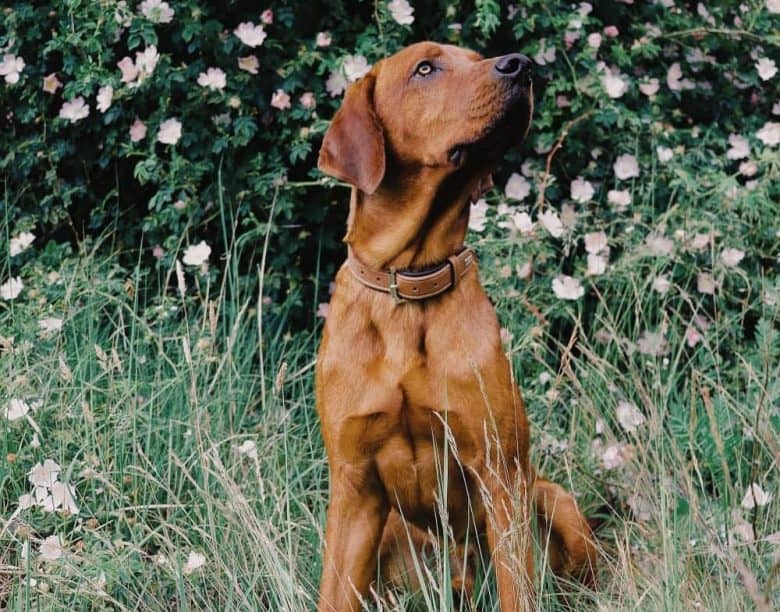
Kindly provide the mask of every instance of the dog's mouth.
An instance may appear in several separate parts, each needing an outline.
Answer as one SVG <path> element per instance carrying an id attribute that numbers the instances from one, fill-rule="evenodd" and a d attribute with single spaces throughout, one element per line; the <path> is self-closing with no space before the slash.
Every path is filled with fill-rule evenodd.
<path id="1" fill-rule="evenodd" d="M 520 144 L 527 134 L 533 109 L 533 97 L 531 81 L 526 85 L 514 85 L 506 94 L 500 109 L 491 118 L 477 135 L 459 142 L 450 148 L 447 155 L 449 162 L 456 170 L 472 163 L 480 167 L 495 165 L 511 146 Z"/>

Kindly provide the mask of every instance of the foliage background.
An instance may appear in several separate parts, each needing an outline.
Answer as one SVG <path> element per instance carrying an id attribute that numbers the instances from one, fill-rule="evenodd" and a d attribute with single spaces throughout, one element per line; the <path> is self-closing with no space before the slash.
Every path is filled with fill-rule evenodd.
<path id="1" fill-rule="evenodd" d="M 0 56 L 23 59 L 17 82 L 0 81 L 1 284 L 19 278 L 25 288 L 0 302 L 3 385 L 0 406 L 13 399 L 43 403 L 22 419 L 1 419 L 5 462 L 0 461 L 0 546 L 0 601 L 83 602 L 102 590 L 118 608 L 140 598 L 150 607 L 174 598 L 181 605 L 236 602 L 268 609 L 300 609 L 311 604 L 319 568 L 305 561 L 317 555 L 327 481 L 310 398 L 312 340 L 332 276 L 344 256 L 342 237 L 348 192 L 316 171 L 317 147 L 340 98 L 327 83 L 362 55 L 370 64 L 411 42 L 428 39 L 470 46 L 488 56 L 519 50 L 537 60 L 536 113 L 529 139 L 496 173 L 497 188 L 473 212 L 471 241 L 481 254 L 482 276 L 504 322 L 507 347 L 528 400 L 539 466 L 580 492 L 582 505 L 605 521 L 606 564 L 616 578 L 600 603 L 619 608 L 647 592 L 651 607 L 674 603 L 677 592 L 708 607 L 760 605 L 777 571 L 777 524 L 770 507 L 740 504 L 751 481 L 776 493 L 780 391 L 778 384 L 778 170 L 778 4 L 775 0 L 701 3 L 672 0 L 579 3 L 533 0 L 507 5 L 490 0 L 418 3 L 412 24 L 399 24 L 386 2 L 227 2 L 176 1 L 170 21 L 157 23 L 132 2 L 63 0 L 59 2 L 13 2 L 0 12 Z M 19 508 L 31 468 L 50 456 L 65 466 L 81 508 L 75 515 Z M 153 45 L 160 55 L 154 70 L 136 87 L 123 82 L 119 62 Z M 35 546 L 51 533 L 67 543 L 69 563 L 21 562 L 22 546 Z M 252 49 L 233 33 L 241 22 L 263 23 L 264 41 Z M 186 549 L 206 550 L 210 563 L 194 578 L 183 571 Z M 176 144 L 158 142 L 159 126 L 173 117 L 182 124 Z M 204 241 L 212 248 L 206 264 L 187 264 L 186 248 Z M 62 107 L 82 96 L 89 114 L 75 121 L 59 117 Z M 210 90 L 197 81 L 209 67 L 225 71 L 225 87 Z M 644 419 L 632 428 L 617 409 L 627 401 Z M 109 109 L 98 111 L 97 92 L 108 84 L 114 89 Z M 18 253 L 12 239 L 32 231 L 34 244 Z M 239 68 L 238 57 L 257 56 L 257 75 Z M 138 118 L 148 128 L 144 138 L 132 142 L 129 131 Z M 243 440 L 262 450 L 250 460 L 235 450 Z M 54 73 L 62 85 L 52 93 L 43 90 L 44 78 Z M 161 566 L 165 571 L 144 592 L 143 581 Z M 174 262 L 184 259 L 186 273 L 178 281 Z M 97 590 L 98 566 L 109 580 Z M 60 320 L 53 333 L 39 322 Z M 36 592 L 31 577 L 50 586 Z M 637 171 L 625 173 L 626 156 Z"/>

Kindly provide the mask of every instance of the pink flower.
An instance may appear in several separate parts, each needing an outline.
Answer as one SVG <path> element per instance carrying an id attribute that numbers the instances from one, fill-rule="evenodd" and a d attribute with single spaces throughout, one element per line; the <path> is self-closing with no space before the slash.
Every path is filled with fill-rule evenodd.
<path id="1" fill-rule="evenodd" d="M 330 46 L 332 39 L 332 35 L 328 32 L 319 32 L 316 36 L 316 40 L 315 44 L 319 47 L 326 47 Z"/>
<path id="2" fill-rule="evenodd" d="M 272 9 L 265 9 L 261 14 L 260 20 L 264 24 L 268 25 L 273 23 L 274 15 Z"/>
<path id="3" fill-rule="evenodd" d="M 101 113 L 105 113 L 109 109 L 111 105 L 114 91 L 112 85 L 106 85 L 108 86 L 101 87 L 97 95 L 97 108 Z"/>
<path id="4" fill-rule="evenodd" d="M 243 22 L 234 30 L 234 34 L 246 45 L 253 48 L 262 45 L 267 35 L 264 30 L 262 25 L 255 26 L 252 22 Z"/>
<path id="5" fill-rule="evenodd" d="M 137 117 L 134 122 L 131 126 L 129 131 L 130 135 L 131 142 L 137 142 L 145 138 L 147 132 L 147 128 L 145 124 Z"/>
<path id="6" fill-rule="evenodd" d="M 62 82 L 58 78 L 56 73 L 52 73 L 47 76 L 43 78 L 43 83 L 42 90 L 49 94 L 54 94 L 58 88 L 62 87 Z"/>
<path id="7" fill-rule="evenodd" d="M 650 97 L 654 96 L 658 91 L 660 86 L 658 78 L 652 78 L 647 81 L 639 84 L 639 88 L 642 93 L 647 96 Z"/>
<path id="8" fill-rule="evenodd" d="M 3 76 L 6 83 L 12 85 L 19 81 L 21 72 L 24 70 L 25 64 L 23 58 L 9 54 L 4 54 L 0 63 L 0 76 Z"/>
<path id="9" fill-rule="evenodd" d="M 617 27 L 613 25 L 609 25 L 611 26 L 606 26 L 603 31 L 606 36 L 610 38 L 613 38 L 618 36 L 619 35 L 619 31 Z"/>
<path id="10" fill-rule="evenodd" d="M 122 82 L 129 83 L 135 80 L 139 73 L 139 70 L 133 61 L 130 57 L 125 57 L 116 64 L 122 73 Z"/>
<path id="11" fill-rule="evenodd" d="M 311 110 L 316 107 L 316 99 L 314 93 L 309 91 L 302 94 L 299 100 L 301 105 L 306 109 Z"/>
<path id="12" fill-rule="evenodd" d="M 318 307 L 316 315 L 318 317 L 325 318 L 329 315 L 330 304 L 326 302 L 318 303 Z"/>
<path id="13" fill-rule="evenodd" d="M 224 89 L 226 85 L 226 73 L 219 68 L 209 67 L 206 72 L 200 73 L 197 82 L 200 86 L 214 91 Z"/>
<path id="14" fill-rule="evenodd" d="M 271 100 L 271 106 L 280 110 L 290 109 L 291 105 L 290 97 L 283 89 L 277 89 L 273 94 Z"/>
<path id="15" fill-rule="evenodd" d="M 259 65 L 259 61 L 256 55 L 251 55 L 244 57 L 238 57 L 238 65 L 240 69 L 248 72 L 252 74 L 258 74 Z"/>
<path id="16" fill-rule="evenodd" d="M 600 33 L 595 32 L 590 34 L 587 38 L 587 42 L 588 46 L 594 49 L 598 49 L 602 42 L 602 37 Z"/>
<path id="17" fill-rule="evenodd" d="M 181 122 L 174 118 L 171 118 L 161 123 L 159 129 L 157 139 L 159 142 L 172 145 L 177 143 L 181 136 L 182 132 L 182 126 Z"/>
<path id="18" fill-rule="evenodd" d="M 162 258 L 165 253 L 164 249 L 159 245 L 156 245 L 153 247 L 152 254 L 154 258 L 158 259 Z"/>
<path id="19" fill-rule="evenodd" d="M 59 117 L 67 120 L 71 123 L 75 123 L 88 116 L 90 107 L 85 102 L 84 97 L 79 96 L 70 101 L 64 103 L 59 113 Z"/>

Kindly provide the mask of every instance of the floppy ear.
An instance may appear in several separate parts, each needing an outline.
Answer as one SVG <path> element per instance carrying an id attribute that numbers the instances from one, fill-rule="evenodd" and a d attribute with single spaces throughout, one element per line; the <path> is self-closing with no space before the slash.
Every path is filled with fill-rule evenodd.
<path id="1" fill-rule="evenodd" d="M 385 175 L 385 147 L 382 129 L 373 107 L 373 97 L 375 78 L 374 73 L 369 73 L 349 88 L 341 107 L 335 115 L 325 135 L 319 154 L 318 167 L 324 173 L 354 185 L 362 191 L 371 194 L 375 192 Z"/>

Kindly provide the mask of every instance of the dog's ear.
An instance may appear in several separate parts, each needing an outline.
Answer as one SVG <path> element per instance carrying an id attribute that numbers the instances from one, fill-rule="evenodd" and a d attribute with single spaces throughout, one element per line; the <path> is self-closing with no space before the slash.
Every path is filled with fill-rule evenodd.
<path id="1" fill-rule="evenodd" d="M 375 77 L 374 73 L 369 73 L 349 88 L 341 107 L 334 116 L 324 138 L 319 154 L 318 167 L 324 173 L 354 185 L 362 191 L 371 194 L 376 191 L 385 174 L 385 144 L 381 125 L 374 111 L 373 100 Z"/>

